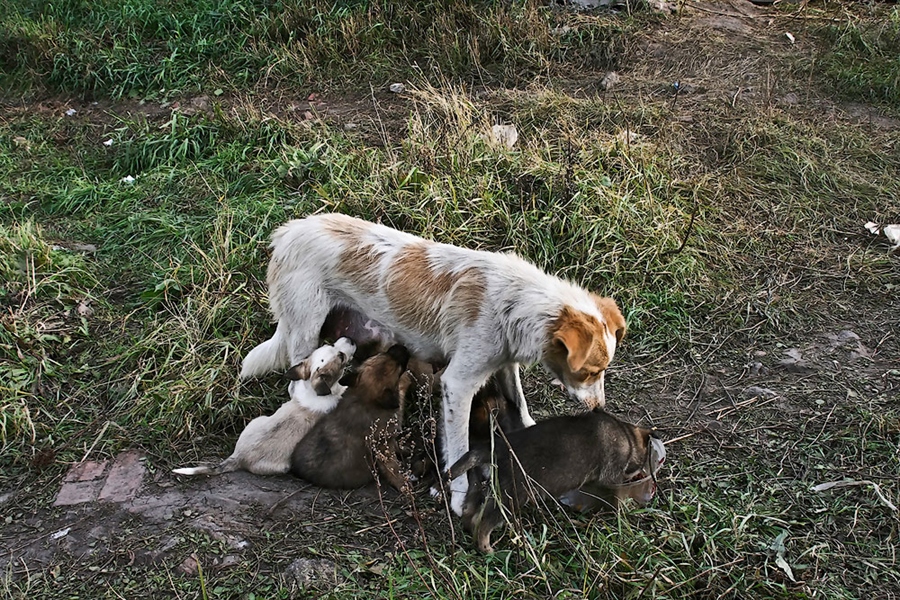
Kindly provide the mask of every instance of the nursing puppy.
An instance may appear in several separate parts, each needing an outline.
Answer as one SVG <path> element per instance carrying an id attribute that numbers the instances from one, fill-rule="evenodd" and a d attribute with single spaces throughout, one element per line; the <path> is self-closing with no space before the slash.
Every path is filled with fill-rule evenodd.
<path id="1" fill-rule="evenodd" d="M 254 348 L 244 359 L 241 377 L 251 377 L 284 367 L 307 355 L 316 344 L 323 323 L 332 308 L 343 306 L 372 318 L 392 332 L 416 357 L 436 363 L 448 363 L 442 378 L 442 406 L 445 437 L 444 459 L 450 465 L 468 450 L 468 423 L 473 396 L 494 373 L 505 394 L 515 400 L 524 424 L 532 425 L 521 386 L 517 364 L 540 362 L 589 408 L 605 405 L 604 374 L 625 331 L 625 321 L 613 300 L 594 295 L 573 284 L 550 275 L 515 255 L 470 250 L 430 241 L 380 225 L 337 214 L 323 214 L 289 222 L 274 233 L 268 274 L 269 302 L 278 326 L 272 338 Z M 467 482 L 462 478 L 452 483 L 451 507 L 461 515 Z"/>
<path id="2" fill-rule="evenodd" d="M 296 445 L 291 456 L 290 473 L 316 485 L 329 488 L 357 488 L 372 482 L 376 471 L 398 490 L 406 489 L 406 481 L 402 474 L 398 454 L 397 436 L 402 422 L 405 395 L 412 383 L 412 378 L 406 370 L 409 354 L 403 346 L 395 345 L 386 352 L 367 359 L 359 368 L 356 377 L 334 410 L 318 421 Z"/>
<path id="3" fill-rule="evenodd" d="M 174 469 L 174 473 L 183 475 L 218 474 L 240 470 L 245 470 L 258 475 L 286 474 L 289 470 L 291 454 L 295 446 L 321 417 L 336 407 L 346 388 L 339 383 L 345 368 L 354 354 L 355 346 L 348 338 L 341 338 L 333 345 L 324 345 L 313 352 L 311 356 L 288 371 L 288 376 L 293 380 L 289 387 L 291 399 L 283 404 L 273 415 L 257 417 L 249 423 L 239 437 L 232 455 L 215 466 L 205 466 Z"/>
<path id="4" fill-rule="evenodd" d="M 464 527 L 474 535 L 478 550 L 491 554 L 490 534 L 503 518 L 500 503 L 517 513 L 521 507 L 542 497 L 557 498 L 588 483 L 604 486 L 616 486 L 642 477 L 649 466 L 650 431 L 621 421 L 599 408 L 585 414 L 556 417 L 542 421 L 531 427 L 495 437 L 492 443 L 476 446 L 449 468 L 448 476 L 453 480 L 467 472 L 469 485 L 462 514 Z M 496 473 L 492 486 L 491 464 L 496 465 Z"/>

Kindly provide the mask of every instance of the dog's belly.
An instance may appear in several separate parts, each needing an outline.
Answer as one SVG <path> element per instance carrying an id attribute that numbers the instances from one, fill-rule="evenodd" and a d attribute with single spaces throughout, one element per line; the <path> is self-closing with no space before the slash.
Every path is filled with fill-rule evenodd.
<path id="1" fill-rule="evenodd" d="M 416 357 L 427 362 L 440 364 L 446 362 L 447 354 L 435 341 L 435 336 L 422 334 L 401 325 L 389 316 L 381 315 L 375 303 L 358 302 L 343 292 L 321 328 L 320 337 L 324 339 L 337 339 L 343 336 L 350 338 L 359 346 L 374 345 L 376 352 L 384 352 L 392 345 L 398 342 L 402 344 Z"/>

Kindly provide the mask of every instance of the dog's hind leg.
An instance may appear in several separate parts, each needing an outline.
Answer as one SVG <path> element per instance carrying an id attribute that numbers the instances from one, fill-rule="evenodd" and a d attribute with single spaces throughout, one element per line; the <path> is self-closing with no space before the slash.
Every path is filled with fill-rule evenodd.
<path id="1" fill-rule="evenodd" d="M 536 423 L 529 413 L 521 382 L 518 363 L 513 363 L 503 367 L 496 373 L 496 377 L 505 398 L 513 400 L 518 408 L 522 422 L 525 427 L 530 427 Z"/>
<path id="2" fill-rule="evenodd" d="M 241 380 L 262 375 L 272 371 L 285 369 L 292 365 L 288 361 L 287 349 L 285 342 L 285 330 L 287 326 L 280 322 L 277 327 L 274 335 L 268 340 L 256 346 L 244 357 L 240 374 Z"/>

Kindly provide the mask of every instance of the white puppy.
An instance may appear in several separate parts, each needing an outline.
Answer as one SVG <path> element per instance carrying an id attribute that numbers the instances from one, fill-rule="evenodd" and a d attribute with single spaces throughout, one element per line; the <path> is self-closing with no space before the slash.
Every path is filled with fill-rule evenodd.
<path id="1" fill-rule="evenodd" d="M 355 350 L 355 346 L 348 338 L 341 338 L 333 345 L 325 345 L 317 349 L 307 358 L 291 369 L 288 374 L 292 379 L 289 389 L 291 399 L 283 404 L 273 415 L 257 417 L 248 424 L 238 439 L 233 454 L 215 466 L 205 466 L 174 469 L 174 473 L 183 475 L 218 474 L 239 470 L 245 470 L 258 475 L 286 474 L 290 469 L 291 455 L 296 445 L 321 417 L 335 408 L 346 389 L 339 381 Z"/>
<path id="2" fill-rule="evenodd" d="M 564 383 L 568 391 L 590 408 L 605 404 L 604 373 L 626 328 L 624 318 L 613 300 L 595 295 L 571 283 L 548 274 L 515 255 L 470 250 L 433 242 L 377 224 L 337 214 L 325 214 L 289 222 L 274 233 L 268 275 L 270 307 L 278 323 L 274 336 L 251 351 L 244 360 L 240 377 L 250 377 L 287 366 L 316 346 L 323 322 L 334 307 L 347 307 L 383 324 L 418 358 L 432 362 L 448 362 L 442 378 L 445 465 L 453 465 L 468 449 L 468 423 L 473 396 L 494 372 L 507 397 L 515 399 L 525 425 L 534 423 L 528 412 L 518 373 L 518 364 L 539 362 Z M 451 506 L 460 515 L 467 486 L 466 477 L 453 480 Z"/>

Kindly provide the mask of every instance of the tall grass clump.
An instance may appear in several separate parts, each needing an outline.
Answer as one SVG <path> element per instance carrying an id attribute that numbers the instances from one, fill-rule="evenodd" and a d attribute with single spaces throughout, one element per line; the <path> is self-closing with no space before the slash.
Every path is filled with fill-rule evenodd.
<path id="1" fill-rule="evenodd" d="M 277 86 L 305 88 L 332 82 L 376 84 L 421 73 L 505 81 L 529 80 L 563 66 L 594 69 L 616 66 L 634 26 L 629 18 L 609 15 L 581 16 L 547 7 L 535 0 L 514 3 L 503 0 L 424 0 L 400 3 L 370 0 L 356 2 L 232 0 L 224 2 L 197 0 L 175 3 L 153 3 L 140 0 L 94 2 L 89 9 L 76 0 L 48 3 L 31 0 L 14 5 L 0 17 L 0 78 L 11 93 L 50 91 L 94 97 L 136 97 L 157 99 L 194 93 Z"/>
<path id="2" fill-rule="evenodd" d="M 817 63 L 817 67 L 823 74 L 835 93 L 848 99 L 880 103 L 900 109 L 900 8 L 895 7 L 883 12 L 879 19 L 862 21 L 850 20 L 826 26 L 822 31 L 828 47 Z"/>

